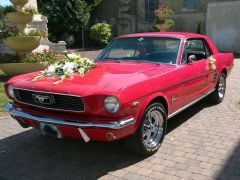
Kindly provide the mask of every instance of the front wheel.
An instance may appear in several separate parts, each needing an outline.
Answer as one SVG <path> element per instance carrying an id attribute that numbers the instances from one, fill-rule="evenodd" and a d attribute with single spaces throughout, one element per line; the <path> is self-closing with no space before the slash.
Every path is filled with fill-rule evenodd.
<path id="1" fill-rule="evenodd" d="M 214 103 L 218 104 L 222 102 L 224 98 L 226 89 L 226 77 L 225 73 L 222 72 L 220 76 L 217 84 L 214 91 L 210 96 L 211 101 Z"/>
<path id="2" fill-rule="evenodd" d="M 126 139 L 126 144 L 129 149 L 139 154 L 144 156 L 148 156 L 154 154 L 159 148 L 164 138 L 166 131 L 167 126 L 166 117 L 166 112 L 164 106 L 160 103 L 153 103 L 147 107 L 142 118 L 139 126 L 135 134 L 132 136 Z"/>

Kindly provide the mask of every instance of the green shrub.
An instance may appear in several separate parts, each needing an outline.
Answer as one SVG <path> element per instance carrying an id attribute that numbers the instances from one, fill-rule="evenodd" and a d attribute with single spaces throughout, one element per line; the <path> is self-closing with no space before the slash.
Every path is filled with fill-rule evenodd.
<path id="1" fill-rule="evenodd" d="M 111 39 L 112 35 L 111 30 L 111 25 L 106 23 L 98 23 L 94 25 L 93 25 L 90 30 L 90 37 L 96 44 L 100 45 L 104 45 L 108 44 Z"/>

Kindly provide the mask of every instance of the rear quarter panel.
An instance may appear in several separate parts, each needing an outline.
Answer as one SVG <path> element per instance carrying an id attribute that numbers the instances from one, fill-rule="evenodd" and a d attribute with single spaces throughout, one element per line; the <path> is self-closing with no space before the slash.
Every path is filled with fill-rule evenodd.
<path id="1" fill-rule="evenodd" d="M 219 53 L 215 55 L 215 57 L 217 60 L 217 65 L 219 72 L 222 72 L 225 68 L 227 71 L 227 76 L 229 75 L 234 65 L 234 57 L 233 53 Z"/>

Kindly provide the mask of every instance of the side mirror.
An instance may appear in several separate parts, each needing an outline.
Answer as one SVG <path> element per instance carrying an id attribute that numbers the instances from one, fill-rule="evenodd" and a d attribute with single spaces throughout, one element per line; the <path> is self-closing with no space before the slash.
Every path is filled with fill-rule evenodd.
<path id="1" fill-rule="evenodd" d="M 188 64 L 190 64 L 194 62 L 195 60 L 196 62 L 196 55 L 190 55 L 188 58 Z"/>

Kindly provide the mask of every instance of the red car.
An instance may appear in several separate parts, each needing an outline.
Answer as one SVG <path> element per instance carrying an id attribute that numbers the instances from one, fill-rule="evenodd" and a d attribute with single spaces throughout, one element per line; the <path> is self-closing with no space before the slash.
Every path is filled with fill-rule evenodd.
<path id="1" fill-rule="evenodd" d="M 66 137 L 82 139 L 87 142 L 91 140 L 98 141 L 113 141 L 125 138 L 125 142 L 130 149 L 142 155 L 150 155 L 156 152 L 163 141 L 167 126 L 167 120 L 207 96 L 215 103 L 221 103 L 224 97 L 226 86 L 226 78 L 229 74 L 233 66 L 233 53 L 220 53 L 208 37 L 202 35 L 189 33 L 165 33 L 155 32 L 124 35 L 114 39 L 102 52 L 95 61 L 97 66 L 82 76 L 77 76 L 72 79 L 65 79 L 61 84 L 53 86 L 51 80 L 31 81 L 38 72 L 13 77 L 5 85 L 6 94 L 14 101 L 3 107 L 24 127 L 33 127 L 41 130 L 42 134 L 60 138 Z"/>

